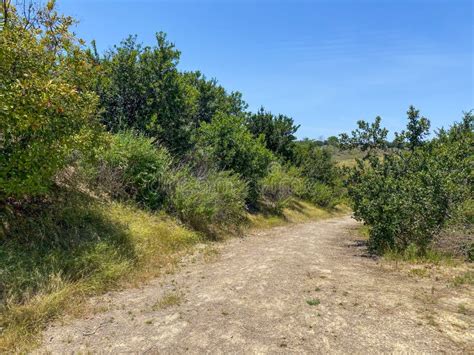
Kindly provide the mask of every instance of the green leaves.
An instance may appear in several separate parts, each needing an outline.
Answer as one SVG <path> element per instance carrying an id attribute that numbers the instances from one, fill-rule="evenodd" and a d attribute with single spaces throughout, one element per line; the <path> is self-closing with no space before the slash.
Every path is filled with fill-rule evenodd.
<path id="1" fill-rule="evenodd" d="M 430 122 L 427 118 L 419 116 L 419 110 L 414 109 L 414 106 L 410 106 L 407 112 L 408 119 L 407 130 L 403 131 L 399 134 L 396 134 L 396 138 L 395 140 L 397 144 L 402 147 L 407 146 L 411 151 L 423 144 L 424 140 L 429 134 Z"/>
<path id="2" fill-rule="evenodd" d="M 26 25 L 28 20 L 20 17 L 16 14 L 14 8 L 10 8 L 8 25 L 0 35 L 0 76 L 2 80 L 0 87 L 1 108 L 0 113 L 0 198 L 12 197 L 19 198 L 47 193 L 52 183 L 53 176 L 67 164 L 67 160 L 73 152 L 88 152 L 91 146 L 99 143 L 100 133 L 97 112 L 98 101 L 96 95 L 90 90 L 89 81 L 92 71 L 84 52 L 80 49 L 80 44 L 69 31 L 70 19 L 57 14 L 54 9 L 54 2 L 50 2 L 46 8 L 40 9 L 35 18 L 35 28 Z"/>
<path id="3" fill-rule="evenodd" d="M 197 176 L 193 174 L 187 168 L 175 173 L 173 186 L 174 188 L 169 201 L 170 207 L 178 216 L 182 221 L 188 224 L 197 230 L 213 235 L 212 228 L 225 229 L 233 228 L 237 227 L 245 221 L 245 202 L 247 195 L 247 184 L 236 175 L 226 171 L 217 171 L 211 170 Z"/>
<path id="4" fill-rule="evenodd" d="M 270 167 L 267 175 L 259 181 L 259 186 L 260 202 L 268 208 L 278 213 L 282 212 L 284 208 L 288 205 L 292 197 L 297 196 L 301 196 L 305 188 L 305 181 L 301 176 L 299 170 L 294 167 L 282 167 L 279 163 L 273 162 Z"/>
<path id="5" fill-rule="evenodd" d="M 374 154 L 378 150 L 385 150 L 387 147 L 387 139 L 388 130 L 381 127 L 381 117 L 377 116 L 372 124 L 362 120 L 357 121 L 358 129 L 352 131 L 351 136 L 344 133 L 340 135 L 340 144 L 343 149 L 349 149 L 358 148 L 370 155 Z"/>
<path id="6" fill-rule="evenodd" d="M 258 180 L 266 175 L 270 162 L 274 159 L 272 154 L 264 146 L 263 137 L 255 139 L 249 131 L 246 126 L 243 118 L 229 115 L 219 114 L 214 117 L 210 123 L 203 123 L 197 132 L 195 137 L 196 147 L 198 154 L 198 159 L 205 161 L 221 170 L 230 170 L 238 174 L 249 183 L 249 198 L 252 203 L 256 201 L 258 194 Z"/>
<path id="7" fill-rule="evenodd" d="M 371 156 L 364 162 L 360 161 L 357 167 L 352 170 L 348 182 L 349 195 L 353 199 L 355 216 L 371 226 L 370 237 L 370 245 L 374 251 L 381 252 L 388 249 L 403 250 L 413 243 L 421 252 L 426 249 L 432 239 L 465 201 L 472 198 L 472 161 L 474 154 L 474 135 L 472 129 L 472 115 L 467 114 L 462 123 L 453 125 L 448 131 L 442 130 L 434 140 L 423 143 L 423 138 L 426 134 L 428 125 L 426 119 L 419 119 L 418 111 L 411 107 L 408 113 L 409 119 L 406 136 L 409 149 L 389 152 L 382 157 Z"/>
<path id="8" fill-rule="evenodd" d="M 228 94 L 215 80 L 208 80 L 198 72 L 180 73 L 177 68 L 181 54 L 167 38 L 166 34 L 161 32 L 156 34 L 156 45 L 152 47 L 142 46 L 135 37 L 130 36 L 106 54 L 100 62 L 101 71 L 97 81 L 96 89 L 103 107 L 102 121 L 110 132 L 118 132 L 122 130 L 133 129 L 146 136 L 153 137 L 175 154 L 183 155 L 193 147 L 191 138 L 202 122 L 209 122 L 217 113 L 242 115 L 242 110 L 246 107 L 239 93 Z M 92 54 L 92 58 L 98 58 Z"/>
<path id="9" fill-rule="evenodd" d="M 166 149 L 154 146 L 151 139 L 128 132 L 123 132 L 113 136 L 112 142 L 109 148 L 102 153 L 101 158 L 103 166 L 100 168 L 98 179 L 100 180 L 102 187 L 108 188 L 106 181 L 117 183 L 111 179 L 105 180 L 106 175 L 119 180 L 118 182 L 120 186 L 112 185 L 108 192 L 113 196 L 118 195 L 123 190 L 129 198 L 131 198 L 144 207 L 152 209 L 158 209 L 163 206 L 169 193 L 170 185 L 172 158 Z"/>
<path id="10" fill-rule="evenodd" d="M 282 115 L 275 116 L 270 112 L 266 112 L 262 106 L 256 114 L 249 115 L 246 122 L 249 129 L 255 137 L 263 135 L 266 148 L 285 161 L 290 161 L 293 157 L 294 142 L 296 138 L 294 135 L 299 127 L 299 125 L 294 125 L 293 118 Z"/>

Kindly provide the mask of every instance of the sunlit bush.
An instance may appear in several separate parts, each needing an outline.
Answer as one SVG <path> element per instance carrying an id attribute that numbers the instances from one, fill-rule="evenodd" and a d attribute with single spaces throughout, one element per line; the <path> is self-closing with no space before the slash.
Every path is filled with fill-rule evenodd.
<path id="1" fill-rule="evenodd" d="M 463 121 L 447 130 L 441 130 L 433 140 L 427 142 L 421 139 L 429 126 L 429 121 L 418 117 L 418 111 L 410 107 L 408 131 L 399 135 L 401 150 L 386 153 L 383 157 L 371 155 L 363 161 L 359 161 L 357 167 L 353 170 L 348 183 L 349 194 L 353 200 L 355 216 L 370 226 L 370 246 L 374 251 L 395 250 L 403 250 L 413 243 L 421 252 L 425 251 L 432 240 L 455 214 L 467 199 L 472 198 L 472 167 L 474 152 L 473 116 L 469 113 L 465 115 Z M 416 127 L 426 127 L 421 130 Z"/>
<path id="2" fill-rule="evenodd" d="M 56 14 L 53 2 L 46 6 L 35 15 L 35 26 L 31 26 L 28 19 L 18 17 L 11 6 L 8 19 L 0 35 L 0 199 L 11 197 L 19 198 L 47 193 L 51 188 L 53 176 L 68 163 L 68 159 L 74 151 L 88 152 L 93 145 L 97 145 L 100 130 L 98 123 L 97 97 L 91 89 L 89 79 L 93 74 L 94 68 L 90 63 L 80 43 L 68 29 L 73 19 Z"/>
<path id="3" fill-rule="evenodd" d="M 220 170 L 231 170 L 237 174 L 248 183 L 249 191 L 248 199 L 252 203 L 256 202 L 258 195 L 258 181 L 266 175 L 270 163 L 274 158 L 270 151 L 264 147 L 263 137 L 255 139 L 246 126 L 242 117 L 219 114 L 212 119 L 211 123 L 203 123 L 198 131 L 196 139 L 198 154 L 198 159 L 207 161 Z"/>
<path id="4" fill-rule="evenodd" d="M 122 132 L 112 137 L 112 141 L 109 148 L 103 151 L 96 175 L 99 187 L 104 189 L 113 196 L 119 197 L 123 192 L 128 197 L 133 199 L 141 205 L 148 208 L 155 209 L 161 208 L 164 204 L 170 189 L 171 170 L 172 158 L 165 148 L 154 146 L 151 139 L 129 132 Z"/>
<path id="5" fill-rule="evenodd" d="M 260 201 L 263 205 L 277 212 L 281 212 L 286 207 L 291 200 L 292 197 L 300 195 L 305 188 L 304 184 L 305 182 L 296 168 L 292 167 L 286 169 L 278 163 L 272 163 L 268 173 L 259 183 Z"/>
<path id="6" fill-rule="evenodd" d="M 248 192 L 246 183 L 241 180 L 238 176 L 230 172 L 224 171 L 219 172 L 213 171 L 207 172 L 199 176 L 194 175 L 187 168 L 174 173 L 174 187 L 169 202 L 171 210 L 184 222 L 188 224 L 197 230 L 212 234 L 212 228 L 227 229 L 237 227 L 245 221 L 245 202 Z"/>

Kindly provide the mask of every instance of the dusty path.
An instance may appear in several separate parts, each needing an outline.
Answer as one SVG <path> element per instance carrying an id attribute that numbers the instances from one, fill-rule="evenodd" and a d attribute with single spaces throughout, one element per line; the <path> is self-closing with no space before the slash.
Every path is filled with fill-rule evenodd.
<path id="1" fill-rule="evenodd" d="M 443 329 L 431 313 L 429 299 L 435 299 L 435 303 L 443 298 L 431 280 L 411 278 L 404 274 L 384 270 L 372 259 L 362 256 L 363 248 L 357 246 L 354 230 L 356 223 L 349 216 L 325 221 L 276 228 L 242 239 L 235 238 L 220 245 L 215 260 L 188 262 L 176 273 L 154 281 L 141 288 L 112 293 L 94 300 L 108 310 L 83 319 L 52 327 L 45 332 L 43 347 L 38 351 L 58 353 L 70 352 L 205 353 L 328 353 L 421 352 L 470 352 L 474 343 L 472 318 L 457 319 L 460 330 Z"/>

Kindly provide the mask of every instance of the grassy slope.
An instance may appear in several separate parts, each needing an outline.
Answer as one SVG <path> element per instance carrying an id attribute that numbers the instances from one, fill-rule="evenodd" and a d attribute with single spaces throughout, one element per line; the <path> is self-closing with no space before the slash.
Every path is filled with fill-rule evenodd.
<path id="1" fill-rule="evenodd" d="M 366 154 L 359 149 L 346 150 L 342 150 L 336 147 L 331 146 L 327 146 L 326 149 L 328 149 L 332 155 L 332 158 L 338 167 L 352 167 L 356 165 L 356 159 L 361 159 Z"/>
<path id="2" fill-rule="evenodd" d="M 83 303 L 90 296 L 100 294 L 108 290 L 132 286 L 156 276 L 174 266 L 181 256 L 192 250 L 195 244 L 206 241 L 201 235 L 184 227 L 166 215 L 147 212 L 134 207 L 115 202 L 101 202 L 81 195 L 77 199 L 65 196 L 59 206 L 55 203 L 49 207 L 42 206 L 24 212 L 25 220 L 16 220 L 10 229 L 19 239 L 9 241 L 4 238 L 0 248 L 0 289 L 4 291 L 0 306 L 0 352 L 22 351 L 34 346 L 40 332 L 48 322 L 65 314 L 79 315 L 87 310 Z M 348 211 L 340 208 L 329 212 L 301 201 L 297 201 L 280 216 L 256 214 L 249 216 L 250 228 L 267 228 L 284 224 L 330 217 Z"/>
<path id="3" fill-rule="evenodd" d="M 298 200 L 291 203 L 289 207 L 285 209 L 281 215 L 259 213 L 257 214 L 249 214 L 250 228 L 255 229 L 271 228 L 289 223 L 300 223 L 312 220 L 315 220 L 333 217 L 346 214 L 350 212 L 350 209 L 342 205 L 330 210 L 326 210 L 304 201 Z"/>

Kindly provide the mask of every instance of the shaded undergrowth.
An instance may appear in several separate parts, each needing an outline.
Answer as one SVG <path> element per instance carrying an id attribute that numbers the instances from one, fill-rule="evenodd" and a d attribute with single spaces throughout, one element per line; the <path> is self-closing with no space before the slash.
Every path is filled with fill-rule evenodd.
<path id="1" fill-rule="evenodd" d="M 26 208 L 11 206 L 2 215 L 3 231 L 0 243 L 0 351 L 22 350 L 24 346 L 34 343 L 35 335 L 50 321 L 64 313 L 81 311 L 80 304 L 89 296 L 122 286 L 129 281 L 135 283 L 158 274 L 163 267 L 172 264 L 180 254 L 202 239 L 200 235 L 183 227 L 164 214 L 146 212 L 133 206 L 115 202 L 101 202 L 81 193 L 60 191 L 53 201 L 43 201 L 31 204 Z"/>

